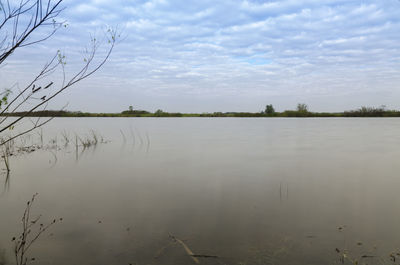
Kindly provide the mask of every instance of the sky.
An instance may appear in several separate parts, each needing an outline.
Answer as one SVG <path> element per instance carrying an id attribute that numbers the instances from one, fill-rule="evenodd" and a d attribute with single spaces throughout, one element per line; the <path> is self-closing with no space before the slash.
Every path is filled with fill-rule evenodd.
<path id="1" fill-rule="evenodd" d="M 57 109 L 68 103 L 67 109 L 94 112 L 119 112 L 127 109 L 131 105 L 136 109 L 154 111 L 158 109 L 171 112 L 262 111 L 267 104 L 273 104 L 277 111 L 295 109 L 297 103 L 306 103 L 311 111 L 340 111 L 354 109 L 363 106 L 385 106 L 392 109 L 400 109 L 400 0 L 363 1 L 343 0 L 283 0 L 279 1 L 241 0 L 198 1 L 168 0 L 89 0 L 85 1 L 64 0 L 62 4 L 64 10 L 57 19 L 67 24 L 50 39 L 37 45 L 19 49 L 0 69 L 0 90 L 16 83 L 22 85 L 30 80 L 43 64 L 58 50 L 65 52 L 67 75 L 71 75 L 83 65 L 83 51 L 90 41 L 90 36 L 94 36 L 108 48 L 104 33 L 108 27 L 117 28 L 120 36 L 111 57 L 103 68 L 94 75 L 70 88 L 54 100 L 48 108 Z M 56 73 L 52 78 L 59 79 L 60 75 Z M 99 51 L 99 57 L 105 54 Z"/>

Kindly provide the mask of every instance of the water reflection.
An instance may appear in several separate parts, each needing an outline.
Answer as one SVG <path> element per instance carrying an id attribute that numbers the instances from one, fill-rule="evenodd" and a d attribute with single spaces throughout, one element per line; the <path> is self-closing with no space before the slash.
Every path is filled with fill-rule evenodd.
<path id="1" fill-rule="evenodd" d="M 63 155 L 74 152 L 76 162 L 79 162 L 80 158 L 87 152 L 91 151 L 93 156 L 98 145 L 107 143 L 110 141 L 105 140 L 101 134 L 99 134 L 93 130 L 81 137 L 75 134 L 75 141 L 73 146 L 72 143 L 74 138 L 70 137 L 70 133 L 64 130 L 49 139 L 47 144 L 45 144 L 43 134 L 43 128 L 40 128 L 40 131 L 32 134 L 27 134 L 20 137 L 19 142 L 11 141 L 3 147 L 3 153 L 2 158 L 4 167 L 2 170 L 2 175 L 4 175 L 4 188 L 2 194 L 10 190 L 10 179 L 11 165 L 10 160 L 20 157 L 24 157 L 24 159 L 29 159 L 29 155 L 33 153 L 40 152 L 42 157 L 47 154 L 51 154 L 48 160 L 49 168 L 54 168 L 58 161 L 58 156 L 60 153 Z M 58 136 L 62 135 L 62 139 L 60 142 Z M 33 137 L 37 134 L 37 138 Z"/>
<path id="2" fill-rule="evenodd" d="M 141 151 L 144 149 L 147 154 L 150 150 L 150 146 L 151 142 L 149 133 L 146 130 L 144 133 L 135 127 L 136 128 L 129 127 L 129 130 L 127 131 L 120 129 L 120 133 L 122 138 L 121 147 L 121 155 L 129 146 L 131 154 L 135 152 L 136 151 Z M 130 137 L 129 139 L 127 136 L 128 134 Z M 144 134 L 144 136 L 141 135 Z M 137 144 L 138 141 L 138 146 Z"/>
<path id="3" fill-rule="evenodd" d="M 6 256 L 6 252 L 0 245 L 0 265 L 4 265 L 8 264 L 7 261 Z"/>
<path id="4" fill-rule="evenodd" d="M 389 263 L 391 254 L 400 244 L 400 213 L 395 210 L 395 202 L 400 200 L 398 189 L 400 181 L 397 175 L 400 169 L 396 159 L 400 154 L 399 146 L 400 120 L 395 119 L 152 119 L 57 119 L 44 131 L 42 148 L 25 155 L 12 157 L 12 189 L 0 198 L 0 243 L 4 248 L 19 227 L 24 201 L 35 192 L 41 193 L 35 211 L 49 217 L 63 217 L 64 221 L 52 229 L 53 236 L 42 238 L 35 247 L 35 257 L 43 264 L 196 264 L 196 260 L 201 264 L 337 264 L 353 261 L 373 263 L 380 257 Z M 108 143 L 89 145 L 83 143 L 95 141 L 91 130 L 103 135 Z M 58 162 L 53 164 L 54 156 L 46 150 L 50 139 Z M 68 144 L 61 132 L 64 128 L 70 140 Z M 26 139 L 26 146 L 33 144 L 34 139 Z"/>
<path id="5" fill-rule="evenodd" d="M 9 191 L 10 187 L 10 171 L 4 170 L 6 171 L 1 174 L 2 176 L 6 176 L 4 178 L 4 185 L 3 190 L 0 196 L 0 197 L 5 193 Z"/>

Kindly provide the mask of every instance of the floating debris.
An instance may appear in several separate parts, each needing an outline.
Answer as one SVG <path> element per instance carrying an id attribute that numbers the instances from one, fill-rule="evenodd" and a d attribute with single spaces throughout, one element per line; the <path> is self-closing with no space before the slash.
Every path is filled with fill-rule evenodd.
<path id="1" fill-rule="evenodd" d="M 200 262 L 198 258 L 193 255 L 195 255 L 192 251 L 183 241 L 171 234 L 169 234 L 169 237 L 174 241 L 182 245 L 182 246 L 186 252 L 192 259 L 196 264 L 200 264 Z"/>
<path id="2" fill-rule="evenodd" d="M 219 257 L 215 255 L 210 255 L 198 254 L 194 254 L 190 256 L 193 256 L 191 257 L 204 258 L 219 258 Z"/>

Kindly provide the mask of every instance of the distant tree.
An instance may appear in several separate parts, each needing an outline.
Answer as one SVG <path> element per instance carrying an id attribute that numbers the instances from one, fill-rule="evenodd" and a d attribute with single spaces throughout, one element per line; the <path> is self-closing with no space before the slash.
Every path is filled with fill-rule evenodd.
<path id="1" fill-rule="evenodd" d="M 150 112 L 143 110 L 124 110 L 126 111 L 122 111 L 121 114 L 128 115 L 137 115 L 150 114 Z"/>
<path id="2" fill-rule="evenodd" d="M 210 116 L 215 117 L 223 117 L 227 115 L 223 115 L 225 114 L 221 112 L 215 112 Z"/>
<path id="3" fill-rule="evenodd" d="M 388 116 L 398 114 L 394 111 L 391 111 L 385 110 L 386 106 L 385 106 L 381 105 L 383 106 L 377 108 L 375 107 L 369 107 L 363 106 L 360 108 L 355 110 L 347 111 L 344 112 L 344 116 L 353 117 L 382 117 L 386 115 Z"/>
<path id="4" fill-rule="evenodd" d="M 158 109 L 155 113 L 156 116 L 161 116 L 163 113 L 164 112 L 160 109 Z"/>
<path id="5" fill-rule="evenodd" d="M 133 105 L 129 106 L 129 111 L 131 111 L 132 113 L 133 109 L 133 106 L 131 106 Z"/>
<path id="6" fill-rule="evenodd" d="M 272 104 L 268 104 L 270 105 L 266 105 L 265 112 L 267 114 L 271 115 L 275 113 L 275 112 L 274 108 Z"/>
<path id="7" fill-rule="evenodd" d="M 297 106 L 297 111 L 303 113 L 307 113 L 308 111 L 308 107 L 307 105 L 303 103 L 299 103 Z"/>

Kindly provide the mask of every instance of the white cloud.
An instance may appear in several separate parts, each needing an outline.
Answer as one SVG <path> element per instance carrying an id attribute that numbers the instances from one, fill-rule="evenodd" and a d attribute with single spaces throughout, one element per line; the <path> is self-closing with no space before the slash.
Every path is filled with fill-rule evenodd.
<path id="1" fill-rule="evenodd" d="M 128 103 L 129 95 L 137 95 L 137 100 L 144 100 L 143 106 L 153 109 L 158 108 L 151 102 L 159 102 L 161 97 L 166 100 L 165 106 L 174 111 L 193 111 L 199 109 L 194 104 L 192 109 L 178 101 L 184 96 L 195 96 L 204 111 L 214 111 L 215 101 L 206 101 L 211 96 L 218 96 L 222 102 L 224 98 L 234 98 L 241 94 L 255 101 L 246 103 L 247 110 L 258 110 L 262 101 L 274 101 L 284 109 L 295 100 L 313 100 L 316 110 L 333 110 L 336 105 L 326 106 L 326 97 L 333 96 L 339 99 L 353 94 L 362 99 L 353 102 L 367 101 L 396 107 L 397 101 L 392 97 L 371 97 L 371 91 L 394 91 L 400 95 L 400 64 L 399 59 L 400 1 L 312 0 L 252 1 L 211 1 L 155 0 L 117 1 L 92 0 L 83 4 L 77 0 L 72 0 L 63 15 L 71 25 L 38 50 L 24 52 L 24 56 L 31 56 L 32 60 L 43 57 L 43 51 L 51 47 L 61 46 L 75 55 L 86 43 L 81 40 L 88 40 L 88 32 L 97 31 L 100 25 L 120 25 L 124 39 L 118 46 L 110 61 L 96 78 L 86 81 L 96 87 L 97 91 L 120 91 L 115 95 L 125 107 Z M 76 105 L 75 109 L 101 111 L 97 106 Z M 224 110 L 235 110 L 233 105 L 226 104 Z M 121 105 L 108 106 L 118 112 Z M 110 76 L 119 81 L 109 84 Z M 8 70 L 4 68 L 0 72 L 0 78 Z M 318 105 L 318 97 L 324 104 Z M 102 100 L 100 92 L 97 101 Z M 180 105 L 189 109 L 179 109 Z M 74 98 L 70 100 L 73 107 Z"/>

